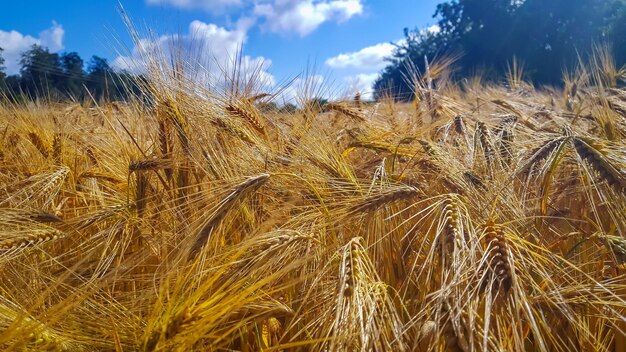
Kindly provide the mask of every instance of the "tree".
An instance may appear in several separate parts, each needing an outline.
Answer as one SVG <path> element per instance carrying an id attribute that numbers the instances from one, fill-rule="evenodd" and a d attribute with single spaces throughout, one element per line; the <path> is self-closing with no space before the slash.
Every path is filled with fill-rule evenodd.
<path id="1" fill-rule="evenodd" d="M 513 40 L 521 44 L 514 47 L 510 51 L 525 61 L 531 78 L 538 83 L 561 84 L 563 68 L 572 68 L 578 61 L 579 55 L 584 55 L 590 51 L 594 43 L 599 43 L 606 40 L 606 18 L 609 1 L 605 0 L 526 0 L 516 13 L 516 22 L 522 24 L 513 35 Z"/>
<path id="2" fill-rule="evenodd" d="M 280 107 L 278 111 L 281 113 L 293 113 L 297 111 L 297 107 L 296 105 L 291 103 L 288 103 Z"/>
<path id="3" fill-rule="evenodd" d="M 442 33 L 450 37 L 456 47 L 464 52 L 463 64 L 465 68 L 484 66 L 493 68 L 500 73 L 504 70 L 507 62 L 516 57 L 525 62 L 529 74 L 536 83 L 560 84 L 563 69 L 576 63 L 579 54 L 589 50 L 594 42 L 603 39 L 603 23 L 610 1 L 604 0 L 516 0 L 455 0 L 438 5 L 435 16 L 441 16 L 439 23 Z"/>
<path id="4" fill-rule="evenodd" d="M 87 86 L 93 97 L 97 100 L 105 98 L 111 100 L 123 100 L 128 99 L 130 95 L 140 96 L 143 93 L 137 84 L 138 81 L 144 80 L 144 77 L 127 72 L 116 72 L 111 68 L 106 59 L 97 56 L 93 56 L 88 63 L 87 76 Z"/>
<path id="5" fill-rule="evenodd" d="M 405 39 L 402 44 L 396 44 L 392 57 L 387 59 L 391 63 L 384 70 L 374 84 L 374 98 L 377 100 L 388 94 L 400 99 L 407 100 L 412 98 L 414 88 L 411 82 L 412 70 L 424 71 L 424 57 L 428 57 L 432 58 L 440 54 L 442 55 L 448 51 L 448 38 L 440 33 L 436 32 L 422 31 L 416 29 L 411 31 L 405 27 L 404 32 Z"/>
<path id="6" fill-rule="evenodd" d="M 2 71 L 2 51 L 0 47 L 0 89 L 6 90 L 14 98 L 21 99 L 22 93 L 28 98 L 40 97 L 44 96 L 48 99 L 59 99 L 74 98 L 79 100 L 90 95 L 95 99 L 126 100 L 132 95 L 142 98 L 143 93 L 138 82 L 145 81 L 145 78 L 126 72 L 115 72 L 109 65 L 106 59 L 96 56 L 91 57 L 87 65 L 87 71 L 84 70 L 85 63 L 78 53 L 74 52 L 59 54 L 50 52 L 47 48 L 34 44 L 30 49 L 22 53 L 20 62 L 21 66 L 20 74 L 6 77 Z"/>
<path id="7" fill-rule="evenodd" d="M 106 59 L 96 56 L 92 56 L 88 64 L 87 73 L 87 86 L 92 95 L 97 99 L 103 98 L 106 94 L 108 82 L 106 77 L 111 74 L 112 70 L 109 65 Z"/>
<path id="8" fill-rule="evenodd" d="M 105 75 L 105 74 L 110 72 L 111 70 L 110 66 L 108 63 L 107 59 L 99 57 L 94 55 L 95 56 L 92 56 L 88 64 L 88 70 L 87 70 L 90 75 Z"/>
<path id="9" fill-rule="evenodd" d="M 5 83 L 9 91 L 18 92 L 21 88 L 21 78 L 19 75 L 15 74 L 16 75 L 10 75 L 5 78 Z"/>
<path id="10" fill-rule="evenodd" d="M 516 12 L 519 8 L 521 1 L 501 0 L 459 0 L 439 4 L 434 16 L 442 16 L 438 23 L 442 37 L 448 38 L 449 42 L 458 50 L 464 52 L 463 63 L 464 67 L 492 66 L 496 63 L 501 64 L 514 57 L 514 49 L 521 44 L 512 41 L 513 34 L 520 25 L 515 19 Z"/>
<path id="11" fill-rule="evenodd" d="M 2 55 L 4 49 L 0 47 L 0 97 L 2 97 L 2 93 L 6 91 L 7 91 L 6 77 L 4 63 L 5 61 Z"/>
<path id="12" fill-rule="evenodd" d="M 4 50 L 1 46 L 0 48 L 0 81 L 1 83 L 3 79 L 4 81 L 5 75 L 6 77 L 5 70 L 6 69 L 4 66 L 5 60 L 2 54 Z"/>
<path id="13" fill-rule="evenodd" d="M 261 102 L 257 103 L 257 107 L 260 111 L 265 112 L 274 112 L 279 110 L 279 109 L 276 103 L 271 101 L 269 102 Z"/>
<path id="14" fill-rule="evenodd" d="M 84 88 L 83 88 L 85 77 L 85 73 L 83 69 L 84 62 L 76 52 L 64 53 L 60 58 L 62 69 L 63 70 L 62 85 L 58 88 L 73 97 L 78 97 L 82 96 Z"/>
<path id="15" fill-rule="evenodd" d="M 390 64 L 375 83 L 375 98 L 389 90 L 394 94 L 409 98 L 410 86 L 403 79 L 407 73 L 407 66 L 412 66 L 423 72 L 424 55 L 430 58 L 442 53 L 459 52 L 464 54 L 458 63 L 460 75 L 466 76 L 480 68 L 487 72 L 493 72 L 501 77 L 507 68 L 507 64 L 515 57 L 524 63 L 526 76 L 536 83 L 557 85 L 562 83 L 562 73 L 564 69 L 570 69 L 591 50 L 593 45 L 609 41 L 615 46 L 618 63 L 623 63 L 626 58 L 626 40 L 623 35 L 626 28 L 626 0 L 452 0 L 439 4 L 434 15 L 438 19 L 439 33 L 425 34 L 419 30 L 405 31 L 406 43 L 398 47 L 390 60 Z"/>
<path id="16" fill-rule="evenodd" d="M 48 94 L 52 96 L 59 95 L 59 91 L 57 89 L 60 85 L 62 78 L 63 70 L 59 59 L 59 55 L 55 53 L 50 53 L 48 49 L 38 45 L 33 45 L 30 50 L 23 53 L 20 61 L 21 67 L 21 87 L 24 92 L 32 96 L 38 96 Z"/>

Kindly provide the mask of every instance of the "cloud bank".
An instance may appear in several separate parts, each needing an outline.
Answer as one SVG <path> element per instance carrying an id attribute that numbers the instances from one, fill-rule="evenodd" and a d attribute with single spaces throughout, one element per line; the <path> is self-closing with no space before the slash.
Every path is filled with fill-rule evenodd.
<path id="1" fill-rule="evenodd" d="M 387 66 L 388 62 L 384 59 L 391 57 L 396 46 L 405 43 L 404 39 L 398 40 L 393 43 L 380 43 L 366 47 L 353 52 L 341 53 L 326 60 L 325 65 L 333 69 L 343 71 L 350 71 L 357 74 L 348 75 L 345 80 L 350 92 L 360 92 L 364 99 L 371 99 L 373 90 L 372 88 L 374 83 L 379 76 L 378 72 Z M 422 33 L 431 33 L 435 34 L 440 31 L 440 27 L 436 24 L 421 30 Z"/>
<path id="2" fill-rule="evenodd" d="M 58 52 L 64 49 L 63 41 L 65 32 L 62 25 L 53 22 L 52 26 L 45 30 L 41 31 L 37 37 L 23 34 L 14 30 L 8 31 L 0 30 L 0 46 L 5 50 L 1 53 L 5 61 L 6 73 L 10 75 L 19 73 L 21 54 L 25 51 L 29 50 L 32 45 L 40 45 L 46 47 L 52 52 Z"/>
<path id="3" fill-rule="evenodd" d="M 381 43 L 375 45 L 366 47 L 355 52 L 343 53 L 325 60 L 325 64 L 330 67 L 335 69 L 354 68 L 365 70 L 378 70 L 383 68 L 387 65 L 385 58 L 391 55 L 395 47 L 392 43 Z"/>
<path id="4" fill-rule="evenodd" d="M 210 13 L 218 14 L 236 10 L 241 18 L 249 18 L 254 24 L 258 22 L 261 28 L 270 32 L 286 35 L 296 34 L 303 37 L 311 33 L 324 23 L 328 22 L 341 23 L 347 21 L 353 17 L 362 14 L 364 10 L 363 0 L 146 0 L 147 4 L 170 6 L 185 10 L 200 9 Z"/>
<path id="5" fill-rule="evenodd" d="M 355 16 L 363 13 L 363 5 L 361 0 L 334 0 L 330 1 L 296 0 L 277 0 L 271 3 L 264 3 L 256 4 L 253 12 L 255 16 L 265 19 L 261 27 L 272 32 L 287 34 L 294 32 L 303 37 L 313 32 L 322 24 L 326 22 L 332 22 L 341 23 L 346 21 Z"/>
<path id="6" fill-rule="evenodd" d="M 112 63 L 112 67 L 117 70 L 124 70 L 137 73 L 145 71 L 146 58 L 160 57 L 159 64 L 166 65 L 172 59 L 181 60 L 200 70 L 199 74 L 210 80 L 220 76 L 223 70 L 229 71 L 242 46 L 247 41 L 246 25 L 242 24 L 232 30 L 218 25 L 195 20 L 189 24 L 188 33 L 180 35 L 164 35 L 154 38 L 143 38 L 139 40 L 127 55 L 118 56 Z M 243 56 L 241 60 L 243 71 L 257 71 L 258 78 L 266 85 L 271 86 L 275 84 L 275 79 L 267 70 L 271 64 L 271 61 L 261 56 L 257 57 Z"/>

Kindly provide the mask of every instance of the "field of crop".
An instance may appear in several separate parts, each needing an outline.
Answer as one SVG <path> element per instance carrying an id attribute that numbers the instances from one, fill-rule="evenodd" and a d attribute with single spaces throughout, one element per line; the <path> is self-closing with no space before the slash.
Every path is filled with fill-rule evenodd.
<path id="1" fill-rule="evenodd" d="M 256 80 L 233 71 L 221 86 L 201 88 L 178 67 L 173 71 L 154 65 L 140 86 L 145 95 L 125 103 L 0 103 L 0 345 L 3 351 L 293 351 L 626 351 L 626 90 L 617 87 L 617 71 L 604 56 L 566 77 L 564 89 L 532 88 L 515 69 L 502 84 L 484 83 L 479 78 L 454 82 L 447 78 L 448 65 L 433 63 L 426 75 L 414 77 L 417 100 L 401 104 L 389 98 L 373 103 L 352 98 L 323 105 L 313 103 L 314 84 L 301 87 L 301 107 L 292 112 L 272 110 L 266 102 L 272 99 L 255 85 Z"/>

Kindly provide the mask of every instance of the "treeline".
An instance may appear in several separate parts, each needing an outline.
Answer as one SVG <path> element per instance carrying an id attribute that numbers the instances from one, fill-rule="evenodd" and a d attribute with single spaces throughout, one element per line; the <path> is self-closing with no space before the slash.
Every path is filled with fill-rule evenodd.
<path id="1" fill-rule="evenodd" d="M 60 54 L 51 52 L 46 48 L 38 45 L 34 45 L 21 55 L 19 74 L 6 76 L 2 51 L 0 47 L 0 92 L 2 97 L 17 99 L 24 97 L 34 99 L 42 97 L 53 101 L 71 99 L 81 100 L 86 99 L 124 100 L 134 91 L 136 76 L 125 72 L 116 72 L 111 68 L 106 59 L 96 56 L 92 56 L 87 63 L 75 52 L 68 52 Z"/>
<path id="2" fill-rule="evenodd" d="M 425 72 L 425 56 L 430 60 L 447 56 L 459 56 L 455 65 L 457 77 L 467 77 L 479 73 L 486 77 L 503 77 L 514 58 L 523 64 L 525 78 L 537 84 L 561 85 L 564 72 L 573 70 L 577 63 L 592 51 L 594 45 L 606 45 L 612 48 L 618 67 L 626 62 L 626 0 L 453 0 L 439 4 L 433 17 L 438 19 L 439 31 L 405 30 L 405 42 L 397 47 L 387 66 L 374 85 L 375 97 L 385 94 L 391 94 L 409 99 L 413 96 L 413 85 L 408 82 L 414 71 Z"/>

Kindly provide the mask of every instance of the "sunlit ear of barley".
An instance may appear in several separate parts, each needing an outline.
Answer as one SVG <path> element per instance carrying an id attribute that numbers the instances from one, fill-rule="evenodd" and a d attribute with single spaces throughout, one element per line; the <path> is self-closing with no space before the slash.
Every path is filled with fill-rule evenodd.
<path id="1" fill-rule="evenodd" d="M 221 200 L 218 205 L 204 222 L 196 235 L 192 245 L 189 250 L 189 259 L 193 259 L 198 253 L 207 243 L 211 234 L 219 224 L 226 214 L 236 203 L 239 200 L 251 193 L 255 191 L 265 183 L 271 175 L 268 174 L 263 174 L 251 177 L 247 180 L 233 188 L 228 195 Z"/>
<path id="2" fill-rule="evenodd" d="M 393 291 L 379 279 L 362 243 L 364 239 L 354 238 L 332 256 L 332 261 L 313 283 L 317 285 L 326 285 L 325 280 L 329 280 L 328 284 L 334 283 L 334 287 L 328 286 L 329 292 L 325 293 L 321 292 L 313 293 L 322 287 L 312 287 L 309 292 L 319 296 L 315 296 L 324 311 L 324 315 L 320 316 L 318 322 L 309 326 L 318 341 L 312 344 L 311 349 L 316 350 L 344 351 L 349 350 L 373 350 L 377 351 L 396 350 L 407 350 L 408 348 L 402 335 L 402 315 L 393 304 Z"/>

